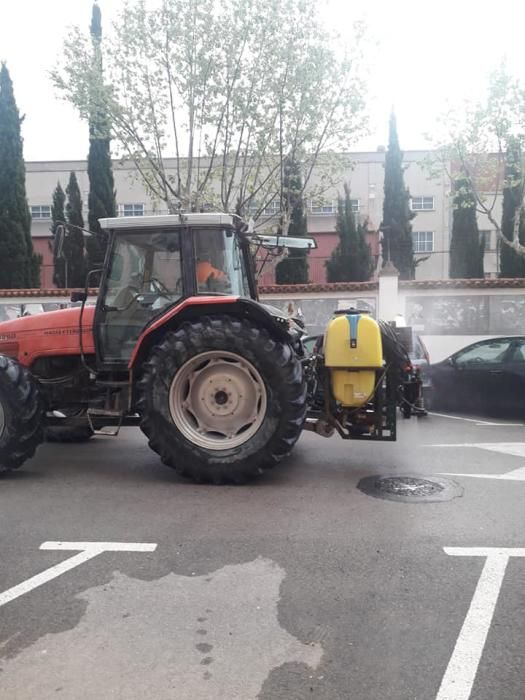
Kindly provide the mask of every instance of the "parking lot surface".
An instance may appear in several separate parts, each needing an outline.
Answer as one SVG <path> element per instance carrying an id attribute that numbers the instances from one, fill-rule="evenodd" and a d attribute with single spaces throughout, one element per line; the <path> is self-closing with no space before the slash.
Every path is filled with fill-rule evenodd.
<path id="1" fill-rule="evenodd" d="M 425 419 L 401 422 L 398 443 L 366 444 L 304 434 L 291 457 L 274 470 L 248 486 L 205 486 L 186 483 L 161 464 L 138 429 L 124 428 L 118 438 L 97 437 L 83 445 L 45 445 L 21 471 L 0 477 L 0 697 L 7 700 L 119 698 L 265 700 L 340 699 L 365 700 L 517 700 L 525 698 L 525 426 L 518 423 L 432 415 Z M 366 494 L 356 486 L 365 477 L 402 475 L 451 479 L 459 488 L 452 499 L 437 501 L 386 500 Z"/>

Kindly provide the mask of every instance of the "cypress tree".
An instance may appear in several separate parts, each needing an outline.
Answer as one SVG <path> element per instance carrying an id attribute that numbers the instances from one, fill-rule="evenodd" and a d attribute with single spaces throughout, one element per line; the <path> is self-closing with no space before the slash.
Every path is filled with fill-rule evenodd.
<path id="1" fill-rule="evenodd" d="M 369 245 L 366 240 L 366 224 L 357 225 L 352 207 L 349 187 L 345 183 L 344 190 L 344 198 L 338 198 L 338 210 L 336 226 L 336 230 L 339 236 L 339 241 L 330 258 L 326 263 L 327 282 L 360 281 L 368 281 L 373 271 L 373 263 Z"/>
<path id="2" fill-rule="evenodd" d="M 89 271 L 100 268 L 104 261 L 107 242 L 106 233 L 101 230 L 99 223 L 99 218 L 114 217 L 116 212 L 114 185 L 110 147 L 110 128 L 108 116 L 99 99 L 103 84 L 103 69 L 101 45 L 102 35 L 101 12 L 99 6 L 95 3 L 92 11 L 91 32 L 93 51 L 93 62 L 94 94 L 89 123 L 89 132 L 90 144 L 88 158 L 88 174 L 90 186 L 88 201 L 88 214 L 89 228 L 93 235 L 87 238 L 87 265 Z"/>
<path id="3" fill-rule="evenodd" d="M 410 208 L 410 194 L 404 183 L 403 153 L 400 149 L 395 114 L 390 115 L 389 132 L 389 144 L 385 159 L 383 218 L 381 229 L 383 231 L 382 248 L 383 266 L 390 259 L 400 273 L 400 279 L 414 279 L 416 264 L 414 258 L 411 221 L 415 215 Z"/>
<path id="4" fill-rule="evenodd" d="M 522 165 L 522 153 L 519 139 L 512 139 L 508 145 L 506 153 L 502 211 L 501 230 L 504 236 L 509 240 L 513 239 L 515 219 L 520 216 L 519 237 L 519 242 L 525 246 L 525 215 L 523 207 L 524 181 L 524 175 Z M 525 278 L 525 257 L 519 255 L 510 247 L 502 243 L 500 247 L 500 277 L 507 278 L 518 277 Z"/>
<path id="5" fill-rule="evenodd" d="M 67 251 L 66 255 L 68 264 L 68 273 L 67 286 L 72 287 L 84 287 L 86 272 L 84 254 L 84 235 L 82 230 L 84 227 L 84 221 L 82 213 L 82 200 L 77 178 L 75 172 L 71 172 L 69 182 L 66 190 L 68 198 L 66 209 L 66 214 L 68 226 L 67 247 Z"/>
<path id="6" fill-rule="evenodd" d="M 452 230 L 450 249 L 449 277 L 463 279 L 470 278 L 484 278 L 483 262 L 484 254 L 484 243 L 480 239 L 477 220 L 475 199 L 469 178 L 461 175 L 454 183 L 454 204 Z"/>
<path id="7" fill-rule="evenodd" d="M 290 217 L 290 222 L 287 234 L 292 237 L 302 237 L 307 235 L 307 220 L 304 208 L 302 178 L 299 164 L 295 159 L 291 158 L 284 163 L 283 188 L 283 204 L 288 210 Z M 309 250 L 295 249 L 275 266 L 276 284 L 304 284 L 308 283 L 309 268 L 307 256 Z"/>
<path id="8" fill-rule="evenodd" d="M 65 281 L 65 262 L 63 254 L 59 259 L 58 254 L 56 236 L 57 229 L 60 224 L 64 224 L 65 220 L 65 201 L 66 197 L 60 182 L 58 182 L 52 197 L 51 215 L 52 223 L 50 228 L 53 238 L 52 242 L 54 271 L 53 278 L 54 284 L 59 288 L 63 288 L 66 286 Z"/>
<path id="9" fill-rule="evenodd" d="M 23 141 L 21 135 L 21 124 L 23 120 L 20 116 L 15 100 L 12 82 L 6 64 L 2 63 L 0 70 L 0 255 L 0 288 L 39 287 L 41 256 L 34 254 L 31 236 L 31 217 L 26 197 L 25 176 L 25 166 L 23 158 Z"/>

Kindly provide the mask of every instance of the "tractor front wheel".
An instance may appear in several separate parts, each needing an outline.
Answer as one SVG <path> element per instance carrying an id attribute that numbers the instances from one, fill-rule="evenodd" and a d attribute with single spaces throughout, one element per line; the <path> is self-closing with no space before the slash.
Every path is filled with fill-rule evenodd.
<path id="1" fill-rule="evenodd" d="M 25 461 L 33 456 L 37 447 L 43 441 L 43 429 L 44 411 L 37 384 L 29 372 L 15 360 L 5 356 L 0 355 L 0 472 L 15 469 L 21 466 Z"/>
<path id="2" fill-rule="evenodd" d="M 159 453 L 164 463 L 174 468 L 180 475 L 198 482 L 241 483 L 274 465 L 290 452 L 302 431 L 306 410 L 306 390 L 301 363 L 289 345 L 273 339 L 266 330 L 248 321 L 226 316 L 216 316 L 185 323 L 175 332 L 168 333 L 153 351 L 145 367 L 141 387 L 140 411 L 142 418 L 141 426 L 153 450 Z"/>

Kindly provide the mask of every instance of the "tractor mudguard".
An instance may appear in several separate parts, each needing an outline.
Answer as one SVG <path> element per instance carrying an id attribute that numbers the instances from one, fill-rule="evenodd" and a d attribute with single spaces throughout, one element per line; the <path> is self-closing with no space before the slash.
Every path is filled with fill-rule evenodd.
<path id="1" fill-rule="evenodd" d="M 187 298 L 168 310 L 148 326 L 139 337 L 128 364 L 129 370 L 137 367 L 141 360 L 148 354 L 149 350 L 167 330 L 173 330 L 186 321 L 204 316 L 220 314 L 228 314 L 238 318 L 245 318 L 266 329 L 277 340 L 290 342 L 288 318 L 272 312 L 261 303 L 247 298 L 231 296 L 196 296 Z"/>

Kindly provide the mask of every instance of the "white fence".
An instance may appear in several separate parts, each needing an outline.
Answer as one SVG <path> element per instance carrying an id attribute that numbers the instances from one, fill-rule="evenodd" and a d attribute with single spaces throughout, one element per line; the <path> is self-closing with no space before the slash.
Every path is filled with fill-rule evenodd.
<path id="1" fill-rule="evenodd" d="M 374 316 L 389 321 L 399 318 L 416 330 L 423 339 L 429 351 L 432 362 L 437 362 L 459 349 L 479 339 L 501 336 L 525 335 L 525 279 L 503 280 L 461 280 L 398 282 L 397 275 L 386 273 L 376 282 L 262 287 L 260 297 L 262 302 L 279 307 L 291 315 L 298 314 L 303 316 L 309 335 L 322 333 L 327 322 L 337 308 L 355 307 L 367 310 Z M 21 316 L 70 306 L 70 290 L 0 290 L 0 322 Z M 90 302 L 96 299 L 96 290 L 90 290 Z"/>
<path id="2" fill-rule="evenodd" d="M 320 333 L 335 309 L 353 306 L 367 310 L 376 317 L 391 321 L 398 319 L 413 327 L 423 339 L 428 349 L 432 362 L 437 362 L 463 347 L 478 340 L 501 336 L 525 335 L 525 280 L 461 280 L 402 282 L 398 283 L 397 277 L 386 275 L 380 278 L 379 283 L 355 283 L 332 285 L 317 285 L 315 292 L 306 286 L 286 287 L 284 295 L 278 287 L 264 288 L 261 300 L 279 307 L 290 314 L 297 313 L 303 316 L 308 332 L 312 334 Z"/>

